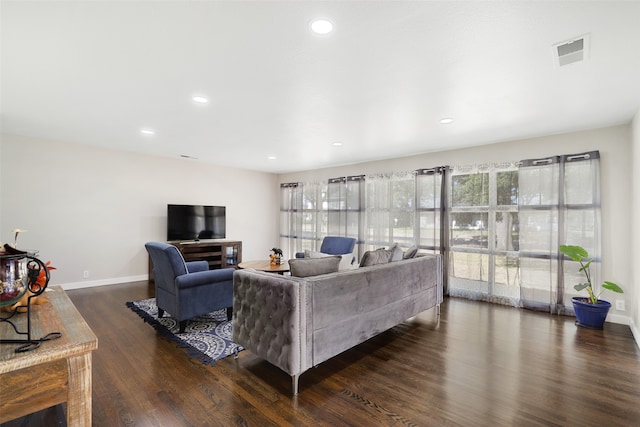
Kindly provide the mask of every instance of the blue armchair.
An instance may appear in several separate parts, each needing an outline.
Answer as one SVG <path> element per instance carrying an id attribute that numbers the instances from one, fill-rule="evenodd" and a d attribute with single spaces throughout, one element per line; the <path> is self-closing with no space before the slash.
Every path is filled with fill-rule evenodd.
<path id="1" fill-rule="evenodd" d="M 349 254 L 353 252 L 355 247 L 356 242 L 355 238 L 336 236 L 325 236 L 322 242 L 319 252 L 326 254 L 335 255 L 340 255 Z M 296 253 L 296 258 L 304 258 L 304 252 Z"/>
<path id="2" fill-rule="evenodd" d="M 158 318 L 163 317 L 165 310 L 179 322 L 179 332 L 183 333 L 186 326 L 187 320 L 214 311 L 226 308 L 227 319 L 231 320 L 233 300 L 233 268 L 209 270 L 207 261 L 185 262 L 183 256 L 175 246 L 158 242 L 147 242 L 145 247 L 153 263 L 153 270 L 155 281 L 156 301 L 158 308 Z"/>

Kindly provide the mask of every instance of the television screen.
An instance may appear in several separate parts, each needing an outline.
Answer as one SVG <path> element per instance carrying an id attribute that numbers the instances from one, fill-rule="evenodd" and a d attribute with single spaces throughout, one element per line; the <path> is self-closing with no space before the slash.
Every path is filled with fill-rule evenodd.
<path id="1" fill-rule="evenodd" d="M 217 239 L 226 238 L 226 208 L 222 206 L 184 205 L 169 204 L 167 211 L 167 241 L 184 240 Z"/>

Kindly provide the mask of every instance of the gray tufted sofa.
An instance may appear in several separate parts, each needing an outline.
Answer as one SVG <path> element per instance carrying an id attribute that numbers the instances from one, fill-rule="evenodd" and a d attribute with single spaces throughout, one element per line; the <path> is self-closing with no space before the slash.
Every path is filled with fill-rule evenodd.
<path id="1" fill-rule="evenodd" d="M 443 299 L 442 282 L 442 269 L 440 255 L 427 255 L 421 257 L 316 276 L 301 278 L 250 270 L 237 270 L 234 275 L 233 316 L 233 341 L 291 375 L 294 395 L 298 393 L 299 376 L 312 367 L 428 309 L 439 306 Z"/>

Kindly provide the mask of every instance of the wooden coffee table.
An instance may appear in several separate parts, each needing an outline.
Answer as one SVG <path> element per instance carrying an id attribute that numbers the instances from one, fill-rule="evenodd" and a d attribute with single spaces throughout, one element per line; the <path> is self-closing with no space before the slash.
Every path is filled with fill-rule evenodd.
<path id="1" fill-rule="evenodd" d="M 43 342 L 39 348 L 21 353 L 15 353 L 16 345 L 2 343 L 0 350 L 0 424 L 67 401 L 67 426 L 92 426 L 92 351 L 97 348 L 97 338 L 81 316 L 64 291 L 58 286 L 54 286 L 42 295 L 48 298 L 49 303 L 32 307 L 32 333 L 34 337 L 41 337 L 52 331 L 58 331 L 62 334 L 61 338 Z M 2 323 L 0 327 L 3 339 L 23 338 L 15 335 L 9 324 Z M 26 315 L 16 316 L 16 325 L 22 330 L 26 330 Z"/>
<path id="2" fill-rule="evenodd" d="M 287 260 L 283 264 L 275 265 L 271 265 L 269 260 L 256 260 L 252 261 L 248 261 L 239 263 L 238 266 L 241 269 L 253 269 L 266 272 L 273 272 L 283 274 L 290 271 L 289 266 Z"/>

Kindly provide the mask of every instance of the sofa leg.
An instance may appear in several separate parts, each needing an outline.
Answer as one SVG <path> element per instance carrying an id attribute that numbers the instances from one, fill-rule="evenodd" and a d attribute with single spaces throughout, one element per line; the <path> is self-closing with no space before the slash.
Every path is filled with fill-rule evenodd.
<path id="1" fill-rule="evenodd" d="M 183 320 L 179 322 L 179 333 L 184 333 L 186 328 L 187 320 Z"/>
<path id="2" fill-rule="evenodd" d="M 232 307 L 228 307 L 227 306 L 226 311 L 227 320 L 230 321 L 232 320 L 232 315 L 233 311 Z"/>
<path id="3" fill-rule="evenodd" d="M 440 304 L 437 304 L 436 307 L 436 312 L 437 316 L 440 316 Z"/>
<path id="4" fill-rule="evenodd" d="M 158 318 L 162 318 L 164 314 L 164 310 L 159 308 L 158 309 Z"/>
<path id="5" fill-rule="evenodd" d="M 292 376 L 292 380 L 293 396 L 298 395 L 298 389 L 299 375 L 294 375 Z"/>

